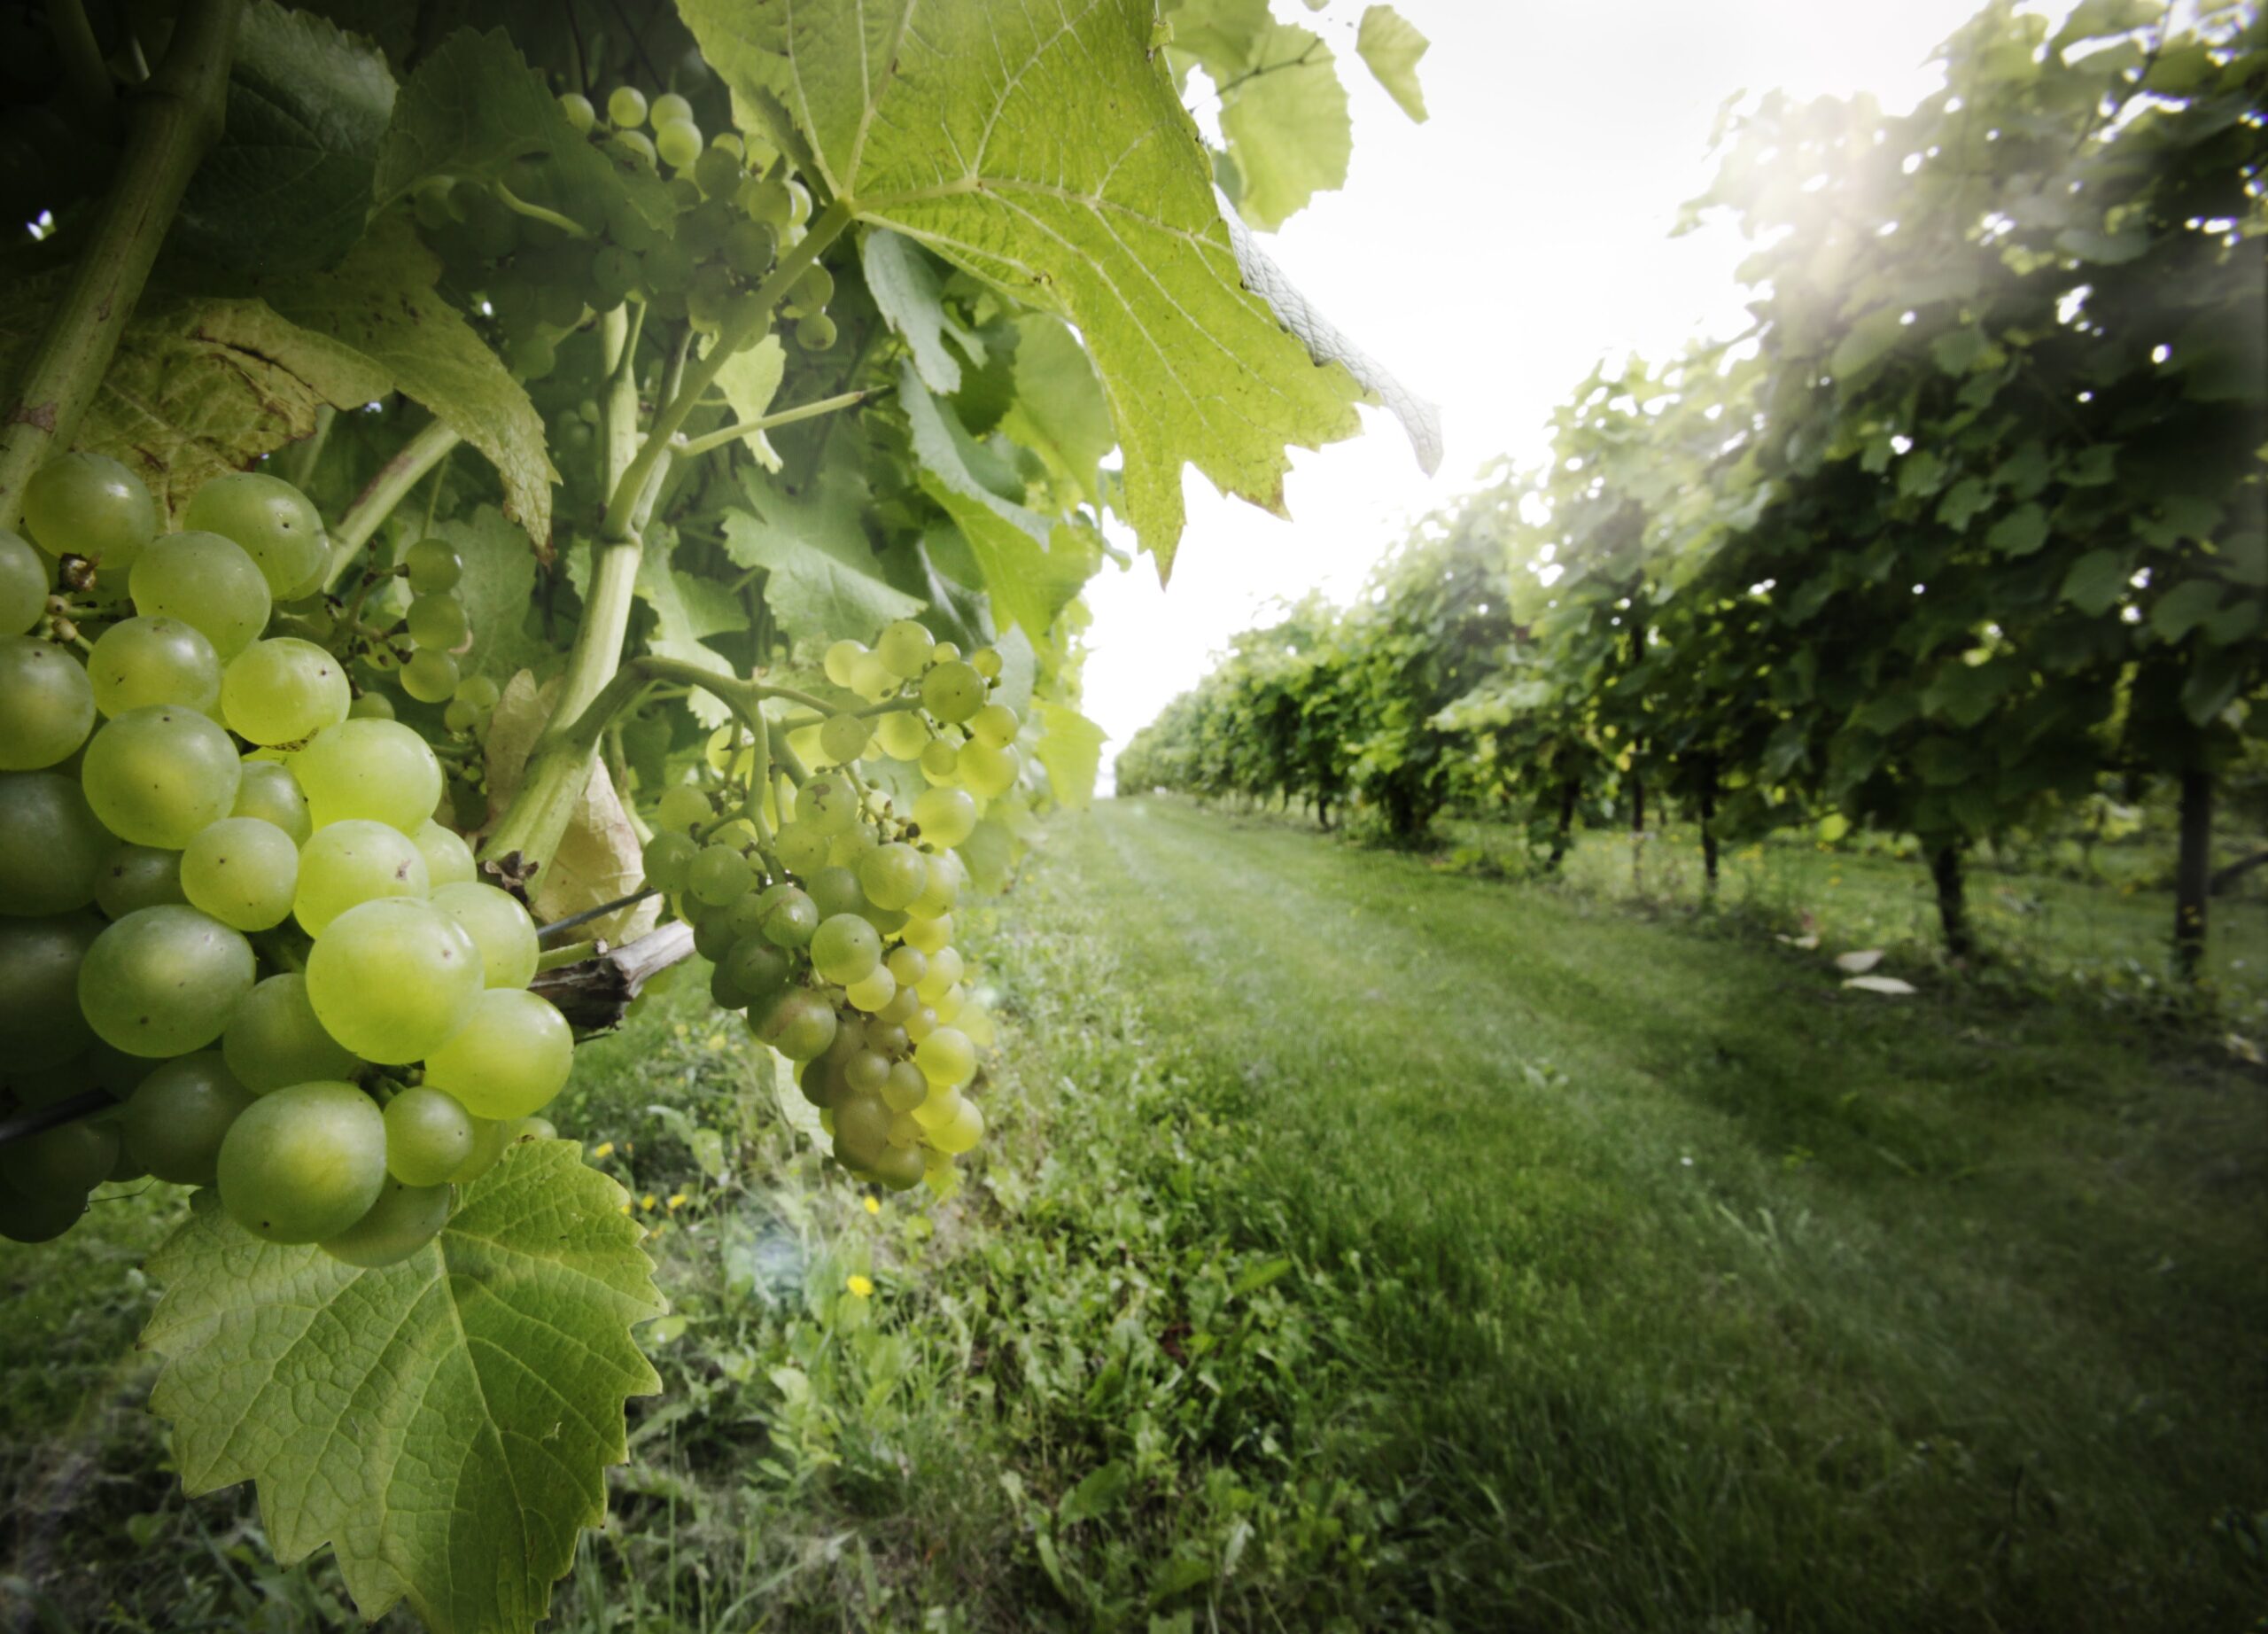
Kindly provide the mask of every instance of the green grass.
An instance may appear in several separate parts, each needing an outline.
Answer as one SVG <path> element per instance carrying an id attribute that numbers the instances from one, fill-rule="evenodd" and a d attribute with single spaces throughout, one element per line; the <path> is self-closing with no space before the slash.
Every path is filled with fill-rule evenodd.
<path id="1" fill-rule="evenodd" d="M 2261 1521 L 2268 1467 L 2259 1367 L 2268 1317 L 2263 1091 L 2219 1050 L 2065 992 L 2011 997 L 1916 963 L 1915 1000 L 1845 992 L 1824 962 L 1735 922 L 1637 912 L 1581 891 L 1487 883 L 1294 830 L 1143 800 L 1055 822 L 1011 896 L 970 920 L 1006 1027 L 981 1093 L 993 1133 L 963 1195 L 924 1212 L 823 1179 L 736 1035 L 703 1009 L 697 971 L 583 1062 L 560 1123 L 594 1144 L 663 1230 L 653 1241 L 676 1313 L 650 1340 L 668 1394 L 633 1406 L 633 1459 L 561 1599 L 557 1626 L 576 1631 L 800 1629 L 2238 1630 L 2268 1607 Z M 167 1487 L 128 1344 L 150 1296 L 128 1267 L 175 1204 L 151 1196 L 113 1205 L 58 1249 L 0 1251 L 0 1622 L 39 1605 L 47 1630 L 353 1627 L 327 1568 L 272 1568 L 242 1495 L 185 1503 Z"/>

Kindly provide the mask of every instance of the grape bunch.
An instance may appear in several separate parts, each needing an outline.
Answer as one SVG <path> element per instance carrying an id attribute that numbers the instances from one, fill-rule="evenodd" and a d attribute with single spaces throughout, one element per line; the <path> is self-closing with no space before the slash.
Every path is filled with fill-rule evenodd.
<path id="1" fill-rule="evenodd" d="M 840 641 L 825 656 L 826 674 L 863 704 L 788 722 L 785 743 L 795 765 L 817 764 L 789 793 L 773 786 L 768 767 L 720 812 L 711 791 L 683 782 L 664 791 L 644 853 L 645 877 L 693 924 L 695 949 L 712 961 L 711 996 L 721 1008 L 745 1012 L 750 1031 L 797 1065 L 797 1084 L 833 1138 L 835 1155 L 854 1176 L 901 1192 L 926 1180 L 941 1194 L 951 1188 L 954 1158 L 978 1144 L 985 1120 L 968 1092 L 993 1023 L 971 991 L 973 973 L 954 945 L 953 914 L 967 874 L 954 849 L 972 836 L 983 802 L 1006 791 L 1020 777 L 1017 712 L 991 697 L 1002 663 L 990 648 L 968 656 L 910 619 L 888 626 L 873 646 Z M 857 768 L 883 758 L 918 766 L 926 786 L 905 813 Z"/>
<path id="2" fill-rule="evenodd" d="M 273 1242 L 311 1243 L 358 1267 L 395 1263 L 443 1228 L 457 1187 L 484 1173 L 510 1141 L 553 1133 L 539 1113 L 571 1070 L 572 1031 L 557 1009 L 527 989 L 540 961 L 535 924 L 512 894 L 480 881 L 467 841 L 433 818 L 445 795 L 441 761 L 412 728 L 360 707 L 339 653 L 275 626 L 278 603 L 312 603 L 326 574 L 329 543 L 315 508 L 291 486 L 258 472 L 216 478 L 190 499 L 179 532 L 159 535 L 150 494 L 115 461 L 80 453 L 47 464 L 26 487 L 26 538 L 0 533 L 0 1085 L 19 1112 L 101 1091 L 93 1113 L 0 1148 L 0 1236 L 45 1241 L 75 1223 L 97 1183 L 142 1176 L 216 1188 L 227 1214 Z M 409 552 L 412 696 L 467 701 L 452 652 L 467 634 L 454 552 L 436 540 Z M 330 621 L 342 642 L 369 645 L 351 619 Z"/>

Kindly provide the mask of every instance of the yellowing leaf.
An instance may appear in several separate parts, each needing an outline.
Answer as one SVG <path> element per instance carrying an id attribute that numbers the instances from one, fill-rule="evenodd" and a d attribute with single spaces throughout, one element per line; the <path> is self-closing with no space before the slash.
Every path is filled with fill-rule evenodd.
<path id="1" fill-rule="evenodd" d="M 1366 8 L 1358 28 L 1356 51 L 1377 80 L 1414 122 L 1424 122 L 1428 116 L 1416 68 L 1431 44 L 1425 36 L 1390 5 L 1374 4 Z"/>

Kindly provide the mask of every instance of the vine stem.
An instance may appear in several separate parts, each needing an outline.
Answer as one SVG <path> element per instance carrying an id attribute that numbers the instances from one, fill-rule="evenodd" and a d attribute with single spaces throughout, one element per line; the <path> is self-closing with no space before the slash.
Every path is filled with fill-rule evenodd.
<path id="1" fill-rule="evenodd" d="M 0 421 L 0 528 L 17 526 L 27 482 L 54 452 L 68 447 L 110 365 L 192 175 L 222 133 L 228 79 L 242 0 L 188 0 L 162 66 L 134 95 L 128 115 L 125 156 L 82 251 L 65 297 Z"/>
<path id="2" fill-rule="evenodd" d="M 331 587 L 377 533 L 378 527 L 408 494 L 416 484 L 462 440 L 458 433 L 435 419 L 409 440 L 380 470 L 341 517 L 338 526 L 331 531 L 333 550 L 323 579 L 326 590 Z"/>
<path id="3" fill-rule="evenodd" d="M 731 425 L 679 444 L 674 452 L 680 457 L 695 457 L 744 438 L 858 404 L 868 394 L 863 389 L 841 394 Z"/>

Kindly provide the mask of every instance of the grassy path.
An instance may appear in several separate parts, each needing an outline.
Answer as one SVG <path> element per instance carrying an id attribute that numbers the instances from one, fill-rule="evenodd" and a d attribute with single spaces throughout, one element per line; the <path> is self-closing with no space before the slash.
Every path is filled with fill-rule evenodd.
<path id="1" fill-rule="evenodd" d="M 1424 1609 L 1481 1626 L 1691 1627 L 1752 1614 L 1760 1627 L 2240 1627 L 2262 1600 L 2263 1578 L 2221 1518 L 2255 1511 L 2265 1487 L 2257 1358 L 2264 1311 L 2259 1088 L 2216 1064 L 2108 1033 L 2082 1014 L 1845 994 L 1814 958 L 1664 927 L 1534 889 L 1486 886 L 1301 835 L 1137 800 L 1059 828 L 1047 868 L 1068 871 L 1178 1070 L 1240 1088 L 1247 1182 L 1304 1264 L 1388 1290 L 1365 1303 L 1365 1335 L 1400 1378 L 1365 1404 L 1366 1481 L 1399 1486 L 1440 1597 Z"/>

